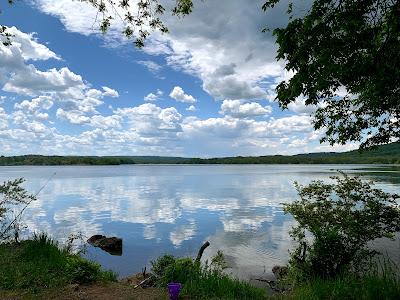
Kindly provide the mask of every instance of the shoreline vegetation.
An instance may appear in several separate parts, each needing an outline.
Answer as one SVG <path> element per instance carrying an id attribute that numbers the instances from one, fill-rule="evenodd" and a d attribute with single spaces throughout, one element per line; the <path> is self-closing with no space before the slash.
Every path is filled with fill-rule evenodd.
<path id="1" fill-rule="evenodd" d="M 86 259 L 62 246 L 45 234 L 34 234 L 31 238 L 18 242 L 0 243 L 0 299 L 142 299 L 169 299 L 167 287 L 168 282 L 182 282 L 183 286 L 179 299 L 233 299 L 263 300 L 338 299 L 400 299 L 400 277 L 391 264 L 385 260 L 375 261 L 366 272 L 358 274 L 347 271 L 335 277 L 329 278 L 311 278 L 294 286 L 287 282 L 287 277 L 280 278 L 275 272 L 277 279 L 269 282 L 270 288 L 255 286 L 248 282 L 238 280 L 223 272 L 225 265 L 223 254 L 219 252 L 208 262 L 201 263 L 189 257 L 178 258 L 170 255 L 161 256 L 151 263 L 151 273 L 140 273 L 118 280 L 115 273 L 102 269 L 100 265 Z"/>
<path id="2" fill-rule="evenodd" d="M 39 165 L 113 165 L 136 164 L 400 164 L 400 142 L 396 142 L 387 145 L 383 145 L 361 151 L 355 150 L 344 152 L 329 152 L 311 153 L 291 155 L 246 156 L 207 158 L 173 157 L 153 156 L 55 156 L 33 155 L 9 156 L 0 156 L 0 166 Z"/>

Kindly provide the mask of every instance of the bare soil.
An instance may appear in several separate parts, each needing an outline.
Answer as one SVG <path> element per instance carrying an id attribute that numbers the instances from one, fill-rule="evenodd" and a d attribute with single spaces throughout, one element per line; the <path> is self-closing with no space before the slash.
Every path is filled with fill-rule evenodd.
<path id="1" fill-rule="evenodd" d="M 45 290 L 36 294 L 24 291 L 23 292 L 13 291 L 0 291 L 0 299 L 14 300 L 31 299 L 38 299 L 83 300 L 125 300 L 129 299 L 148 300 L 167 300 L 168 298 L 167 291 L 161 288 L 150 287 L 148 288 L 133 288 L 144 279 L 140 276 L 136 275 L 125 279 L 120 282 L 108 283 L 100 283 L 85 285 L 72 284 L 62 288 Z"/>

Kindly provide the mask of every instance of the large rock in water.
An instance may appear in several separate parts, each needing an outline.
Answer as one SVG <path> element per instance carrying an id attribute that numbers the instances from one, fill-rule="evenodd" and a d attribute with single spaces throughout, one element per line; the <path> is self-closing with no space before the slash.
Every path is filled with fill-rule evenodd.
<path id="1" fill-rule="evenodd" d="M 101 235 L 94 235 L 88 239 L 87 242 L 91 245 L 95 247 L 98 247 L 112 255 L 122 255 L 122 239 L 117 237 L 108 237 Z"/>

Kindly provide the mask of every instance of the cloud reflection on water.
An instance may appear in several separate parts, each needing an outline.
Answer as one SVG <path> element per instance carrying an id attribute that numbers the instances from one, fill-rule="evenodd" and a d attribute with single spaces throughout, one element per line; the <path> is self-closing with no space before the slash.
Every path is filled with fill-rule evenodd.
<path id="1" fill-rule="evenodd" d="M 297 196 L 293 185 L 294 181 L 306 184 L 315 179 L 327 179 L 332 173 L 333 166 L 157 166 L 77 167 L 33 167 L 1 168 L 0 180 L 22 176 L 26 177 L 29 190 L 37 190 L 53 172 L 57 170 L 57 175 L 40 194 L 39 200 L 33 203 L 26 212 L 25 219 L 31 231 L 45 231 L 62 241 L 71 233 L 81 232 L 88 237 L 95 234 L 115 235 L 124 238 L 124 249 L 122 258 L 117 258 L 94 251 L 89 255 L 107 267 L 111 267 L 121 275 L 125 275 L 138 271 L 152 259 L 163 253 L 171 253 L 177 255 L 194 255 L 204 240 L 209 239 L 212 245 L 206 252 L 206 257 L 210 257 L 219 249 L 226 253 L 233 273 L 241 277 L 247 277 L 270 270 L 272 266 L 286 261 L 291 243 L 288 232 L 293 223 L 292 217 L 283 214 L 282 204 L 293 200 Z"/>

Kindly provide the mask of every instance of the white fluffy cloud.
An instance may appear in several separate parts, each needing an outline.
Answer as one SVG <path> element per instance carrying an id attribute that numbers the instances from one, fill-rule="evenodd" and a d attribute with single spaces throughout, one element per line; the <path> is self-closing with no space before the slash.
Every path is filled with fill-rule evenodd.
<path id="1" fill-rule="evenodd" d="M 78 110 L 65 110 L 61 108 L 59 108 L 56 113 L 56 116 L 61 119 L 66 120 L 72 124 L 77 124 L 81 125 L 82 124 L 88 123 L 90 122 L 90 118 L 84 115 Z"/>
<path id="2" fill-rule="evenodd" d="M 3 85 L 2 89 L 7 92 L 15 93 L 19 95 L 34 96 L 37 97 L 30 100 L 25 100 L 14 105 L 15 110 L 14 117 L 22 125 L 22 119 L 28 119 L 33 116 L 38 120 L 44 120 L 48 119 L 48 114 L 40 110 L 48 110 L 55 104 L 59 106 L 56 112 L 56 116 L 61 119 L 66 120 L 73 124 L 83 124 L 90 123 L 90 114 L 97 114 L 96 108 L 105 102 L 101 99 L 107 97 L 119 97 L 118 91 L 103 85 L 102 90 L 92 88 L 83 80 L 82 76 L 74 73 L 67 67 L 63 67 L 59 69 L 54 68 L 42 71 L 36 68 L 36 66 L 27 62 L 30 60 L 37 60 L 60 59 L 57 55 L 45 46 L 37 42 L 33 34 L 24 33 L 12 26 L 12 33 L 16 36 L 16 41 L 9 46 L 0 45 L 0 53 L 5 55 L 0 56 L 0 73 Z M 34 129 L 41 127 L 35 124 Z"/>
<path id="3" fill-rule="evenodd" d="M 26 100 L 20 103 L 16 103 L 14 106 L 15 109 L 25 110 L 28 111 L 32 113 L 36 112 L 41 109 L 47 110 L 51 108 L 53 106 L 53 102 L 51 97 L 47 96 L 40 96 L 37 98 L 35 98 L 30 101 Z"/>
<path id="4" fill-rule="evenodd" d="M 39 43 L 35 36 L 37 34 L 33 33 L 28 34 L 20 31 L 15 27 L 8 27 L 8 32 L 13 35 L 12 40 L 13 44 L 18 48 L 20 48 L 24 59 L 27 60 L 31 59 L 32 60 L 45 60 L 53 58 L 58 60 L 61 59 L 60 57 L 43 44 Z"/>
<path id="5" fill-rule="evenodd" d="M 15 36 L 16 42 L 9 46 L 0 45 L 0 82 L 4 91 L 16 93 L 21 95 L 36 96 L 43 94 L 55 94 L 67 96 L 75 94 L 86 87 L 81 77 L 71 71 L 66 67 L 59 69 L 54 68 L 44 71 L 39 70 L 33 65 L 28 62 L 32 60 L 39 60 L 58 59 L 57 55 L 45 46 L 37 42 L 33 34 L 27 34 L 20 31 L 16 28 L 12 26 L 12 32 Z"/>
<path id="6" fill-rule="evenodd" d="M 144 97 L 144 101 L 149 102 L 153 102 L 158 100 L 163 96 L 163 92 L 159 89 L 157 89 L 157 91 L 153 93 L 153 92 L 150 93 Z"/>
<path id="7" fill-rule="evenodd" d="M 305 99 L 303 98 L 298 98 L 300 99 L 296 99 L 296 101 L 291 103 L 288 105 L 288 109 L 298 114 L 301 114 L 310 115 L 315 112 L 318 107 L 319 106 L 313 105 L 306 105 L 305 103 Z"/>
<path id="8" fill-rule="evenodd" d="M 110 97 L 115 98 L 119 97 L 119 93 L 115 90 L 106 86 L 104 86 L 102 87 L 103 91 L 104 91 L 102 95 L 106 97 Z"/>
<path id="9" fill-rule="evenodd" d="M 91 116 L 90 122 L 91 120 L 91 126 L 98 128 L 104 129 L 113 128 L 120 128 L 122 119 L 121 117 L 117 115 L 105 116 L 100 115 L 96 115 L 92 117 Z"/>
<path id="10" fill-rule="evenodd" d="M 124 108 L 117 109 L 114 113 L 127 119 L 132 126 L 132 130 L 145 137 L 158 137 L 162 138 L 168 137 L 172 139 L 176 137 L 176 133 L 182 131 L 180 122 L 182 119 L 182 115 L 173 107 L 163 109 L 151 103 L 146 103 L 136 107 Z"/>
<path id="11" fill-rule="evenodd" d="M 192 95 L 186 94 L 182 88 L 176 85 L 170 93 L 169 96 L 179 102 L 188 103 L 195 103 L 196 101 L 196 100 Z"/>
<path id="12" fill-rule="evenodd" d="M 268 115 L 272 112 L 272 108 L 269 106 L 262 107 L 258 102 L 244 103 L 239 100 L 224 100 L 222 104 L 221 103 L 221 108 L 220 113 L 224 115 L 229 115 L 233 117 L 242 118 L 248 118 Z"/>
<path id="13" fill-rule="evenodd" d="M 189 111 L 193 112 L 197 110 L 195 106 L 193 105 L 191 105 L 187 108 L 185 109 L 188 111 Z"/>

